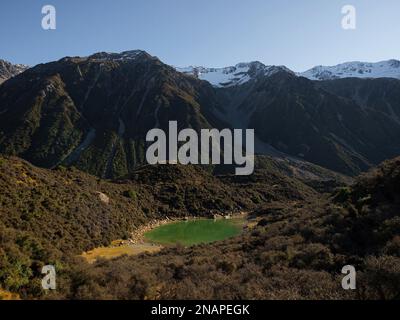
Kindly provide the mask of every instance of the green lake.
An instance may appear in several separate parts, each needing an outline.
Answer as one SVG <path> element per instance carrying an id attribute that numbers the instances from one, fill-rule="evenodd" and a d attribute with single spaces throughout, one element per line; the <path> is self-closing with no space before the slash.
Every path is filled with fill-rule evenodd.
<path id="1" fill-rule="evenodd" d="M 244 222 L 244 219 L 236 219 L 228 220 L 220 219 L 216 220 L 205 219 L 193 220 L 175 222 L 160 226 L 144 234 L 145 240 L 156 243 L 168 245 L 175 244 L 181 244 L 187 246 L 203 243 L 209 243 L 222 240 L 233 237 L 241 233 Z"/>

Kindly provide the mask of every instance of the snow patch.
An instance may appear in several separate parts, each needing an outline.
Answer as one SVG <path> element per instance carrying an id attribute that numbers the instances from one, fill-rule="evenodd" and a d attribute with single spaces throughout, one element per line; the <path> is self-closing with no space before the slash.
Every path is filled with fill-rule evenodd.
<path id="1" fill-rule="evenodd" d="M 175 67 L 176 70 L 183 73 L 192 75 L 202 80 L 207 81 L 216 88 L 237 86 L 245 83 L 258 76 L 270 76 L 282 70 L 293 73 L 293 72 L 283 66 L 267 66 L 257 61 L 254 62 L 246 63 L 240 63 L 233 66 L 221 68 L 214 68 L 196 67 L 192 66 L 183 68 Z"/>
<path id="2" fill-rule="evenodd" d="M 400 79 L 400 61 L 396 60 L 389 60 L 375 63 L 361 62 L 348 62 L 333 66 L 317 66 L 311 69 L 301 73 L 297 73 L 298 76 L 302 76 L 312 80 L 328 80 L 353 77 L 360 78 L 393 78 Z"/>

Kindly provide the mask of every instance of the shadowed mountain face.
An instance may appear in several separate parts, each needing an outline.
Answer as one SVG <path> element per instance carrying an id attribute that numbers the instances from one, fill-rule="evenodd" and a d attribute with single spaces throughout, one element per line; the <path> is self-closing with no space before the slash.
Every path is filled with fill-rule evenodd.
<path id="1" fill-rule="evenodd" d="M 167 128 L 169 120 L 177 120 L 180 127 L 190 127 L 197 129 L 211 126 L 205 117 L 208 108 L 212 108 L 215 102 L 213 89 L 209 84 L 181 74 L 141 50 L 118 54 L 109 54 L 101 53 L 85 58 L 65 58 L 59 61 L 37 66 L 4 84 L 0 90 L 0 109 L 1 115 L 0 152 L 21 156 L 35 164 L 46 167 L 53 167 L 60 164 L 73 165 L 99 176 L 108 177 L 126 174 L 139 164 L 144 162 L 144 139 L 147 132 L 153 127 Z"/>
<path id="2" fill-rule="evenodd" d="M 378 79 L 372 80 L 350 79 L 317 82 L 285 72 L 281 72 L 268 77 L 259 78 L 237 87 L 217 89 L 221 99 L 221 104 L 226 107 L 225 111 L 234 110 L 230 115 L 220 114 L 240 126 L 254 128 L 259 140 L 259 146 L 263 142 L 286 154 L 344 173 L 352 175 L 364 170 L 377 163 L 400 154 L 400 124 L 399 120 L 400 106 L 400 81 L 393 79 Z"/>
<path id="3" fill-rule="evenodd" d="M 342 173 L 353 175 L 383 160 L 400 154 L 400 81 L 393 79 L 347 79 L 327 81 L 310 81 L 282 68 L 270 73 L 261 73 L 242 84 L 217 89 L 209 83 L 179 72 L 143 51 L 130 51 L 119 54 L 98 53 L 86 58 L 70 57 L 32 68 L 4 83 L 0 88 L 0 152 L 21 157 L 37 165 L 50 168 L 60 165 L 74 166 L 101 177 L 118 177 L 130 173 L 139 165 L 145 163 L 145 135 L 151 129 L 157 127 L 167 130 L 169 120 L 177 120 L 179 129 L 191 127 L 196 130 L 213 127 L 254 128 L 256 135 L 256 153 L 283 158 L 290 156 L 295 160 L 311 162 Z"/>

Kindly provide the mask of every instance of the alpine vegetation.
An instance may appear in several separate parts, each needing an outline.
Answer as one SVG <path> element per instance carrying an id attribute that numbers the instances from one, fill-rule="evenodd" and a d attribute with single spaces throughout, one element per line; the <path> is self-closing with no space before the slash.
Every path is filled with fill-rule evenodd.
<path id="1" fill-rule="evenodd" d="M 146 159 L 149 164 L 175 164 L 179 163 L 184 165 L 191 164 L 215 164 L 213 165 L 221 164 L 221 158 L 223 158 L 223 164 L 228 165 L 236 164 L 243 167 L 235 168 L 235 175 L 251 175 L 254 170 L 254 129 L 246 129 L 244 133 L 242 129 L 234 129 L 233 132 L 229 129 L 224 129 L 220 131 L 216 129 L 200 129 L 200 142 L 198 133 L 193 129 L 189 128 L 181 130 L 178 134 L 178 128 L 177 121 L 169 121 L 169 128 L 168 139 L 164 130 L 158 128 L 150 130 L 146 136 L 146 142 L 153 142 L 148 148 L 146 154 Z M 243 146 L 243 139 L 244 135 L 246 142 Z M 221 139 L 223 139 L 222 149 L 221 147 Z M 167 158 L 167 147 L 169 157 Z"/>

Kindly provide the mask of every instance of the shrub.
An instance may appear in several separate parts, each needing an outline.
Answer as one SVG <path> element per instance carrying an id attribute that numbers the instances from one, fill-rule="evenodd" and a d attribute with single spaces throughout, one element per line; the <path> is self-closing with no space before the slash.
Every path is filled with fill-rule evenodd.
<path id="1" fill-rule="evenodd" d="M 339 202 L 342 203 L 347 201 L 350 197 L 351 193 L 351 189 L 348 187 L 343 187 L 339 189 L 334 196 L 333 199 L 335 202 Z"/>
<path id="2" fill-rule="evenodd" d="M 137 200 L 137 195 L 136 191 L 132 190 L 127 190 L 123 192 L 123 196 L 124 196 L 135 201 Z"/>

